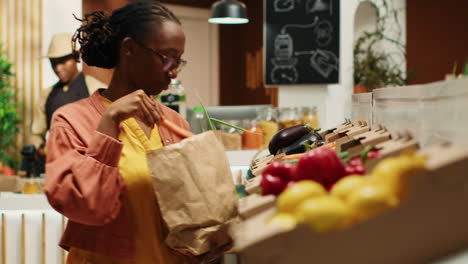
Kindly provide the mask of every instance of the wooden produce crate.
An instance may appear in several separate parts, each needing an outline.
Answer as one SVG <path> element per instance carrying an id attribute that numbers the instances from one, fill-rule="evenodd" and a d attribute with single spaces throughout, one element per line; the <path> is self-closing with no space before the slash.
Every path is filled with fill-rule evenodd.
<path id="1" fill-rule="evenodd" d="M 396 208 L 389 210 L 378 216 L 344 230 L 321 234 L 311 231 L 308 227 L 301 225 L 290 231 L 284 232 L 266 224 L 266 220 L 276 212 L 274 208 L 262 212 L 230 228 L 236 244 L 232 250 L 237 252 L 238 262 L 243 264 L 260 263 L 278 264 L 297 263 L 318 263 L 337 264 L 347 263 L 386 264 L 425 263 L 468 247 L 468 152 L 451 145 L 439 145 L 420 151 L 428 156 L 426 164 L 427 172 L 411 179 L 409 196 Z"/>

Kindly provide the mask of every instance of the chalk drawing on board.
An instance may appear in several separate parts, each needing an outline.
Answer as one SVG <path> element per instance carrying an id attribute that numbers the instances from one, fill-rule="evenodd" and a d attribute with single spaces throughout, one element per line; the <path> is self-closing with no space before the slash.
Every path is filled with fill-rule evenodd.
<path id="1" fill-rule="evenodd" d="M 306 13 L 310 13 L 309 14 L 317 12 L 328 11 L 330 12 L 330 15 L 333 15 L 333 10 L 332 1 L 330 0 L 307 0 L 306 5 Z"/>
<path id="2" fill-rule="evenodd" d="M 292 37 L 288 34 L 281 33 L 276 36 L 274 45 L 275 49 L 275 57 L 271 59 L 272 63 L 274 66 L 271 72 L 271 79 L 273 83 L 285 82 L 286 83 L 295 83 L 298 78 L 298 73 L 296 67 L 298 61 L 297 58 L 293 57 L 294 50 Z"/>
<path id="3" fill-rule="evenodd" d="M 329 45 L 333 38 L 333 27 L 332 25 L 329 21 L 325 20 L 321 20 L 314 29 L 314 32 L 316 36 L 316 42 L 319 46 L 323 47 Z"/>
<path id="4" fill-rule="evenodd" d="M 327 78 L 334 70 L 338 71 L 338 61 L 337 57 L 334 53 L 330 51 L 317 49 L 316 51 L 307 51 L 295 52 L 295 55 L 311 55 L 310 60 L 310 66 L 319 73 L 322 77 Z"/>
<path id="5" fill-rule="evenodd" d="M 296 68 L 297 67 L 289 67 L 276 66 L 276 64 L 273 70 L 272 69 L 271 78 L 273 83 L 280 83 L 285 84 L 289 83 L 290 84 L 297 83 L 298 79 L 298 72 Z"/>
<path id="6" fill-rule="evenodd" d="M 264 42 L 265 47 L 264 60 L 265 72 L 264 77 L 265 83 L 269 85 L 319 83 L 335 83 L 339 80 L 340 50 L 340 1 L 336 0 L 265 0 L 265 13 Z"/>
<path id="7" fill-rule="evenodd" d="M 298 24 L 288 24 L 284 25 L 281 29 L 281 34 L 286 34 L 287 29 L 290 28 L 312 28 L 316 26 L 319 21 L 319 17 L 316 16 L 314 19 L 313 23 L 309 24 L 302 25 Z"/>
<path id="8" fill-rule="evenodd" d="M 273 83 L 293 83 L 297 82 L 299 76 L 296 67 L 298 60 L 297 58 L 293 57 L 294 51 L 293 39 L 290 34 L 286 33 L 288 28 L 312 28 L 317 25 L 318 21 L 318 17 L 315 17 L 314 22 L 310 24 L 304 25 L 288 24 L 283 26 L 279 34 L 275 38 L 274 47 L 274 51 L 275 57 L 271 59 L 273 66 L 270 76 Z"/>
<path id="9" fill-rule="evenodd" d="M 275 0 L 274 3 L 274 8 L 275 12 L 288 12 L 294 9 L 296 0 Z M 301 0 L 297 0 L 299 1 Z"/>

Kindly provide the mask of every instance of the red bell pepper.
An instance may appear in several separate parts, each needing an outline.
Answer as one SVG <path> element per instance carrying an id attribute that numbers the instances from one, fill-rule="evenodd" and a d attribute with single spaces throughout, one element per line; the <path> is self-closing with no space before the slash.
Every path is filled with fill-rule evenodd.
<path id="1" fill-rule="evenodd" d="M 348 162 L 348 164 L 345 169 L 346 173 L 346 175 L 364 175 L 365 173 L 365 167 L 363 166 L 363 162 L 361 158 L 362 157 L 355 157 Z"/>
<path id="2" fill-rule="evenodd" d="M 262 195 L 270 195 L 268 194 L 278 195 L 286 188 L 287 184 L 287 182 L 282 180 L 280 177 L 269 174 L 262 174 L 262 179 L 260 183 L 260 186 L 262 190 Z"/>
<path id="3" fill-rule="evenodd" d="M 274 161 L 263 170 L 262 175 L 262 180 L 260 184 L 262 190 L 262 194 L 265 195 L 271 194 L 278 195 L 285 189 L 288 184 L 292 179 L 295 168 L 295 165 L 291 163 L 285 163 L 278 161 Z"/>
<path id="4" fill-rule="evenodd" d="M 278 161 L 274 161 L 266 167 L 262 173 L 262 175 L 270 174 L 274 176 L 280 177 L 283 181 L 289 182 L 292 178 L 293 176 L 293 172 L 295 168 L 295 164 L 290 163 L 286 163 Z"/>
<path id="5" fill-rule="evenodd" d="M 294 175 L 294 179 L 298 181 L 299 180 L 308 179 L 316 181 L 322 184 L 325 188 L 329 189 L 334 183 L 346 175 L 345 168 L 339 157 L 337 155 L 332 149 L 326 148 L 319 148 L 310 151 L 298 161 L 296 169 Z"/>
<path id="6" fill-rule="evenodd" d="M 367 159 L 371 160 L 377 158 L 379 154 L 379 151 L 375 149 L 371 150 L 367 153 Z"/>
<path id="7" fill-rule="evenodd" d="M 363 162 L 361 158 L 359 157 L 355 157 L 351 159 L 348 163 L 349 166 L 354 167 L 358 166 L 359 165 L 363 165 Z"/>

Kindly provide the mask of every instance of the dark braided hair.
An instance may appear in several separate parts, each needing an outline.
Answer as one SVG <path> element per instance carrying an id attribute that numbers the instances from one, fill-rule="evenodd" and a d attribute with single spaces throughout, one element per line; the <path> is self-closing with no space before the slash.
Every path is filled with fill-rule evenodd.
<path id="1" fill-rule="evenodd" d="M 142 41 L 143 36 L 150 30 L 151 23 L 155 22 L 160 23 L 164 21 L 172 21 L 181 24 L 178 18 L 167 8 L 159 2 L 152 0 L 141 0 L 132 2 L 120 8 L 113 11 L 111 16 L 106 15 L 103 11 L 95 11 L 85 15 L 83 19 L 77 19 L 83 22 L 83 25 L 78 28 L 74 35 L 72 40 L 73 50 L 76 50 L 76 41 L 81 45 L 79 52 L 82 58 L 88 65 L 111 69 L 115 67 L 118 61 L 118 52 L 121 41 L 126 37 L 130 37 L 138 41 Z"/>

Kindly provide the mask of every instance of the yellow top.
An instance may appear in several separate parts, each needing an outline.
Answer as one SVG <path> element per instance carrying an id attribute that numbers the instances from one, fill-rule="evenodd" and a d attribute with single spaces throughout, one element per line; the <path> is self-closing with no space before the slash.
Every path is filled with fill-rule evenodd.
<path id="1" fill-rule="evenodd" d="M 120 260 L 113 259 L 96 253 L 90 252 L 75 248 L 70 249 L 67 261 L 68 264 L 115 264 L 146 263 L 184 263 L 181 256 L 177 255 L 165 245 L 163 234 L 163 222 L 149 175 L 146 152 L 163 147 L 162 142 L 157 125 L 152 129 L 149 139 L 133 117 L 122 122 L 122 129 L 119 135 L 119 139 L 124 145 L 119 163 L 119 170 L 127 186 L 126 194 L 127 202 L 135 233 L 136 261 Z"/>

